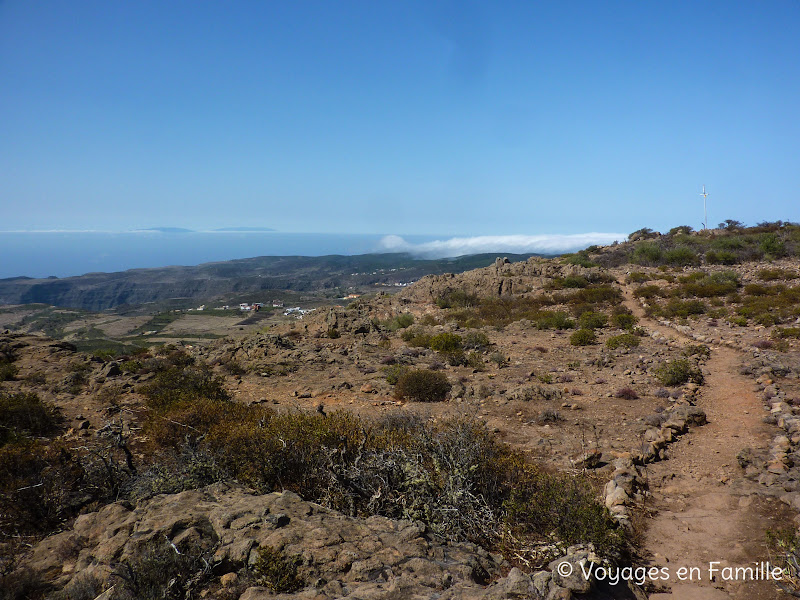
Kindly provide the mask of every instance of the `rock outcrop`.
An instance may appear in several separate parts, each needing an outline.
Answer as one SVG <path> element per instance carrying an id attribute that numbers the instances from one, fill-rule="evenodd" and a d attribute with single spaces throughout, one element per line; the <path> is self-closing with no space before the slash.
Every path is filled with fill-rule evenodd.
<path id="1" fill-rule="evenodd" d="M 433 539 L 421 522 L 401 521 L 376 516 L 365 519 L 352 518 L 307 501 L 290 492 L 259 495 L 239 484 L 218 483 L 202 489 L 155 497 L 134 508 L 121 501 L 77 518 L 72 529 L 51 536 L 36 546 L 27 566 L 66 589 L 89 576 L 108 587 L 114 583 L 113 570 L 134 560 L 148 544 L 170 542 L 178 553 L 201 547 L 207 550 L 217 587 L 231 584 L 258 561 L 259 548 L 270 547 L 291 556 L 300 556 L 298 573 L 305 587 L 294 594 L 276 594 L 254 580 L 242 589 L 241 600 L 288 598 L 362 598 L 469 598 L 493 600 L 512 598 L 570 598 L 573 592 L 584 592 L 592 588 L 592 581 L 569 580 L 546 571 L 528 575 L 514 568 L 504 577 L 499 576 L 510 567 L 503 560 L 472 544 L 444 543 Z M 573 562 L 596 558 L 590 550 L 574 546 L 563 559 Z"/>
<path id="2" fill-rule="evenodd" d="M 585 268 L 574 265 L 566 265 L 537 257 L 533 257 L 524 262 L 510 263 L 506 259 L 498 258 L 494 265 L 458 274 L 448 273 L 440 275 L 427 275 L 399 294 L 401 298 L 417 302 L 431 302 L 454 292 L 463 292 L 483 297 L 499 297 L 515 295 L 523 295 L 540 292 L 546 283 L 555 278 L 576 275 L 590 276 L 599 272 L 600 268 Z"/>

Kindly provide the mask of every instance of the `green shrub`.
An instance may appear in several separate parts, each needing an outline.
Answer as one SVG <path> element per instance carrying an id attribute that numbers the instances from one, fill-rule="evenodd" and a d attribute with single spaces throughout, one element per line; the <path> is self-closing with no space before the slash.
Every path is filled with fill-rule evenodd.
<path id="1" fill-rule="evenodd" d="M 338 329 L 332 327 L 327 330 L 327 337 L 331 339 L 338 339 L 341 335 Z"/>
<path id="2" fill-rule="evenodd" d="M 566 299 L 571 305 L 588 304 L 618 303 L 622 301 L 622 294 L 618 289 L 609 285 L 593 285 L 587 288 L 580 289 L 576 291 Z"/>
<path id="3" fill-rule="evenodd" d="M 774 233 L 764 233 L 759 240 L 759 249 L 766 255 L 770 257 L 781 257 L 786 255 L 786 250 L 784 242 Z"/>
<path id="4" fill-rule="evenodd" d="M 658 296 L 663 296 L 665 292 L 659 285 L 652 284 L 639 287 L 633 293 L 634 297 L 639 298 L 652 298 Z"/>
<path id="5" fill-rule="evenodd" d="M 446 293 L 435 301 L 438 307 L 443 309 L 450 308 L 469 308 L 478 306 L 481 302 L 480 299 L 476 294 L 460 290 L 455 290 Z"/>
<path id="6" fill-rule="evenodd" d="M 684 246 L 680 246 L 669 250 L 664 253 L 663 258 L 664 262 L 672 266 L 687 266 L 696 264 L 699 262 L 699 258 L 695 251 L 690 248 Z"/>
<path id="7" fill-rule="evenodd" d="M 660 246 L 654 242 L 640 242 L 634 249 L 630 257 L 630 262 L 643 265 L 655 265 L 659 264 L 663 256 L 663 252 Z"/>
<path id="8" fill-rule="evenodd" d="M 574 346 L 585 346 L 595 344 L 597 340 L 595 333 L 589 329 L 581 329 L 574 332 L 570 337 L 570 344 Z"/>
<path id="9" fill-rule="evenodd" d="M 0 447 L 23 436 L 31 436 L 35 437 L 49 435 L 56 431 L 59 418 L 59 414 L 56 408 L 45 404 L 36 393 L 22 392 L 11 394 L 0 392 Z"/>
<path id="10" fill-rule="evenodd" d="M 466 356 L 467 365 L 475 370 L 480 371 L 484 371 L 486 366 L 482 357 L 478 352 L 472 351 Z"/>
<path id="11" fill-rule="evenodd" d="M 701 358 L 706 359 L 710 357 L 711 352 L 709 347 L 703 344 L 699 344 L 695 345 L 690 344 L 683 348 L 682 353 L 685 357 L 697 356 Z"/>
<path id="12" fill-rule="evenodd" d="M 562 256 L 563 263 L 575 265 L 587 268 L 598 266 L 596 262 L 593 262 L 586 251 L 579 251 L 578 253 L 570 254 Z"/>
<path id="13" fill-rule="evenodd" d="M 684 225 L 674 227 L 669 230 L 668 235 L 672 236 L 681 235 L 685 236 L 690 234 L 693 230 L 692 226 Z"/>
<path id="14" fill-rule="evenodd" d="M 574 327 L 574 322 L 569 318 L 568 314 L 562 311 L 557 311 L 543 310 L 536 315 L 535 321 L 537 328 L 541 330 L 554 329 L 560 330 L 569 329 Z"/>
<path id="15" fill-rule="evenodd" d="M 777 268 L 775 269 L 762 269 L 757 272 L 758 278 L 764 281 L 787 280 L 797 278 L 797 276 L 794 272 L 784 269 Z"/>
<path id="16" fill-rule="evenodd" d="M 627 277 L 628 283 L 643 283 L 650 280 L 650 276 L 643 272 L 634 271 L 630 273 Z"/>
<path id="17" fill-rule="evenodd" d="M 580 315 L 578 319 L 578 323 L 581 329 L 596 329 L 606 327 L 609 318 L 605 314 L 592 311 L 587 311 Z"/>
<path id="18" fill-rule="evenodd" d="M 463 337 L 463 347 L 466 349 L 471 349 L 479 351 L 483 351 L 490 347 L 491 343 L 487 335 L 479 331 L 468 331 Z"/>
<path id="19" fill-rule="evenodd" d="M 0 365 L 0 382 L 11 381 L 15 379 L 18 373 L 18 367 L 12 363 L 8 362 L 2 362 Z"/>
<path id="20" fill-rule="evenodd" d="M 396 398 L 424 402 L 435 402 L 445 400 L 452 387 L 448 380 L 447 376 L 442 373 L 425 369 L 421 370 L 415 370 L 409 369 L 398 378 L 394 392 Z"/>
<path id="21" fill-rule="evenodd" d="M 563 287 L 572 289 L 579 288 L 584 288 L 589 285 L 589 281 L 585 277 L 581 276 L 576 276 L 572 275 L 564 278 L 563 281 Z"/>
<path id="22" fill-rule="evenodd" d="M 676 359 L 660 364 L 655 370 L 655 376 L 663 385 L 672 386 L 680 385 L 690 381 L 701 385 L 703 381 L 703 376 L 699 369 L 692 366 L 687 359 Z"/>
<path id="23" fill-rule="evenodd" d="M 616 349 L 620 347 L 631 348 L 638 347 L 640 344 L 640 338 L 633 334 L 628 333 L 611 337 L 606 342 L 606 346 L 610 349 Z"/>
<path id="24" fill-rule="evenodd" d="M 777 328 L 771 333 L 774 337 L 783 339 L 786 338 L 800 338 L 800 327 L 789 327 L 785 328 Z"/>
<path id="25" fill-rule="evenodd" d="M 502 368 L 508 365 L 508 360 L 506 356 L 502 352 L 496 351 L 489 356 L 489 360 L 494 363 L 498 368 Z"/>
<path id="26" fill-rule="evenodd" d="M 411 326 L 414 322 L 414 318 L 412 314 L 408 313 L 404 313 L 396 316 L 388 322 L 387 327 L 390 331 L 396 331 L 400 329 L 405 329 Z"/>
<path id="27" fill-rule="evenodd" d="M 620 313 L 612 315 L 611 319 L 612 323 L 616 328 L 630 330 L 638 323 L 638 318 L 632 314 L 624 313 Z"/>
<path id="28" fill-rule="evenodd" d="M 407 328 L 402 331 L 401 337 L 410 347 L 419 347 L 430 348 L 432 336 L 429 334 L 417 328 Z"/>
<path id="29" fill-rule="evenodd" d="M 438 352 L 447 353 L 457 352 L 463 350 L 463 343 L 462 339 L 459 335 L 452 333 L 445 332 L 432 336 L 430 339 L 430 348 Z"/>
<path id="30" fill-rule="evenodd" d="M 740 261 L 738 256 L 732 252 L 724 250 L 719 251 L 709 250 L 705 254 L 705 261 L 709 264 L 731 265 L 738 264 Z"/>
<path id="31" fill-rule="evenodd" d="M 264 546 L 258 549 L 258 555 L 253 570 L 258 579 L 259 584 L 267 587 L 276 594 L 296 592 L 304 587 L 305 583 L 298 573 L 298 566 L 302 564 L 302 559 L 301 555 L 288 556 L 283 552 L 269 546 Z"/>
<path id="32" fill-rule="evenodd" d="M 153 379 L 139 388 L 139 392 L 146 398 L 147 405 L 153 409 L 162 410 L 181 402 L 203 399 L 218 401 L 226 401 L 230 398 L 223 385 L 225 380 L 221 377 L 214 377 L 206 367 L 184 367 L 172 366 L 157 372 Z"/>
<path id="33" fill-rule="evenodd" d="M 742 327 L 746 327 L 748 324 L 748 320 L 746 316 L 735 315 L 728 318 L 728 320 L 731 324 L 736 325 Z"/>
<path id="34" fill-rule="evenodd" d="M 700 300 L 691 300 L 683 301 L 673 297 L 666 305 L 663 309 L 663 313 L 667 316 L 672 317 L 678 317 L 687 318 L 691 315 L 697 315 L 704 314 L 708 307 Z"/>
<path id="35" fill-rule="evenodd" d="M 408 370 L 407 366 L 395 364 L 383 368 L 387 382 L 392 385 L 396 385 L 400 377 Z"/>
<path id="36" fill-rule="evenodd" d="M 736 291 L 739 285 L 739 280 L 738 275 L 730 271 L 714 273 L 709 275 L 698 272 L 699 277 L 694 277 L 693 280 L 686 282 L 682 285 L 682 290 L 685 294 L 698 297 L 718 297 L 727 295 Z"/>

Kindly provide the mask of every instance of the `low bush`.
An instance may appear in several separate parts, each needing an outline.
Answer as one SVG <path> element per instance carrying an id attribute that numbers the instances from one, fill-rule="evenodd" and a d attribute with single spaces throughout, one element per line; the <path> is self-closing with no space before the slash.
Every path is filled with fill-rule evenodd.
<path id="1" fill-rule="evenodd" d="M 191 593 L 203 583 L 208 583 L 212 578 L 210 563 L 211 556 L 206 556 L 201 548 L 190 546 L 177 551 L 168 539 L 160 541 L 154 540 L 142 547 L 138 553 L 117 566 L 112 572 L 112 579 L 116 580 L 113 600 L 181 600 L 195 596 Z"/>
<path id="2" fill-rule="evenodd" d="M 435 335 L 431 337 L 429 347 L 437 352 L 448 353 L 463 351 L 463 342 L 461 337 L 457 334 L 445 332 Z"/>
<path id="3" fill-rule="evenodd" d="M 283 552 L 270 546 L 259 547 L 257 558 L 253 566 L 253 570 L 259 584 L 267 587 L 274 593 L 278 594 L 295 592 L 304 587 L 305 583 L 298 573 L 298 566 L 302 564 L 302 559 L 301 555 L 288 556 Z"/>
<path id="4" fill-rule="evenodd" d="M 508 365 L 508 360 L 506 356 L 502 352 L 496 351 L 489 356 L 489 360 L 494 363 L 498 368 L 502 368 Z"/>
<path id="5" fill-rule="evenodd" d="M 485 371 L 485 365 L 484 360 L 480 354 L 474 351 L 473 351 L 468 354 L 466 358 L 467 362 L 467 366 L 477 371 Z"/>
<path id="6" fill-rule="evenodd" d="M 392 385 L 396 385 L 399 378 L 410 368 L 406 366 L 398 364 L 394 364 L 386 367 L 383 370 L 385 374 L 386 381 Z"/>
<path id="7" fill-rule="evenodd" d="M 537 328 L 541 330 L 555 329 L 558 330 L 570 329 L 574 327 L 574 323 L 565 312 L 559 311 L 555 311 L 543 310 L 536 315 L 535 323 Z"/>
<path id="8" fill-rule="evenodd" d="M 602 313 L 591 311 L 587 311 L 580 315 L 578 319 L 578 324 L 581 329 L 596 329 L 605 327 L 608 322 L 608 316 Z"/>
<path id="9" fill-rule="evenodd" d="M 574 346 L 585 346 L 594 344 L 598 341 L 595 334 L 592 330 L 586 329 L 581 329 L 574 332 L 570 337 L 570 344 Z"/>
<path id="10" fill-rule="evenodd" d="M 685 246 L 680 246 L 666 251 L 663 255 L 663 262 L 672 266 L 685 266 L 694 265 L 699 263 L 699 258 L 696 252 L 690 248 Z"/>
<path id="11" fill-rule="evenodd" d="M 663 315 L 670 317 L 678 317 L 687 318 L 692 315 L 697 315 L 704 314 L 707 310 L 706 304 L 700 300 L 689 300 L 683 301 L 673 297 L 662 309 Z"/>
<path id="12" fill-rule="evenodd" d="M 787 252 L 785 244 L 781 238 L 775 233 L 765 233 L 760 237 L 758 245 L 760 251 L 765 254 L 769 258 L 778 258 L 786 255 Z"/>
<path id="13" fill-rule="evenodd" d="M 579 251 L 578 253 L 570 254 L 562 256 L 562 260 L 567 264 L 575 265 L 587 268 L 598 266 L 596 262 L 593 262 L 586 251 Z"/>
<path id="14" fill-rule="evenodd" d="M 627 277 L 627 281 L 630 283 L 643 283 L 650 280 L 652 278 L 644 272 L 635 271 L 630 273 Z"/>
<path id="15" fill-rule="evenodd" d="M 638 287 L 633 293 L 634 297 L 639 298 L 652 298 L 657 296 L 661 296 L 665 295 L 665 292 L 660 286 L 653 284 Z"/>
<path id="16" fill-rule="evenodd" d="M 746 327 L 748 324 L 748 320 L 746 316 L 735 315 L 728 318 L 728 320 L 731 324 L 742 327 Z"/>
<path id="17" fill-rule="evenodd" d="M 617 398 L 631 400 L 638 399 L 639 397 L 636 391 L 629 387 L 624 387 L 616 391 L 615 396 Z"/>
<path id="18" fill-rule="evenodd" d="M 396 316 L 387 323 L 387 328 L 391 331 L 395 331 L 401 329 L 405 329 L 411 326 L 414 322 L 414 318 L 412 314 L 408 313 L 404 313 Z"/>
<path id="19" fill-rule="evenodd" d="M 432 336 L 421 329 L 415 328 L 407 328 L 402 331 L 401 337 L 410 347 L 420 347 L 429 348 L 431 343 Z"/>
<path id="20" fill-rule="evenodd" d="M 152 409 L 163 410 L 175 404 L 188 401 L 203 399 L 222 401 L 228 400 L 229 396 L 223 385 L 224 381 L 223 377 L 215 377 L 205 366 L 201 367 L 187 366 L 188 367 L 171 366 L 156 373 L 153 379 L 140 387 L 138 391 L 146 398 L 147 405 Z"/>
<path id="21" fill-rule="evenodd" d="M 394 394 L 396 398 L 424 402 L 435 402 L 444 400 L 452 387 L 445 374 L 428 370 L 414 370 L 410 369 L 402 374 L 398 379 L 395 387 Z"/>
<path id="22" fill-rule="evenodd" d="M 789 327 L 785 328 L 776 328 L 772 333 L 773 336 L 780 339 L 791 338 L 800 339 L 800 327 Z"/>
<path id="23" fill-rule="evenodd" d="M 18 367 L 10 362 L 0 362 L 0 382 L 11 381 L 15 379 L 18 374 Z"/>
<path id="24" fill-rule="evenodd" d="M 739 276 L 732 272 L 719 272 L 708 275 L 703 274 L 699 277 L 691 281 L 683 283 L 680 290 L 684 295 L 707 298 L 725 296 L 736 291 L 739 286 Z"/>
<path id="25" fill-rule="evenodd" d="M 49 435 L 56 432 L 60 417 L 56 408 L 44 403 L 36 393 L 23 392 L 15 393 L 8 393 L 0 392 L 0 447 L 13 441 L 29 436 L 36 437 Z"/>
<path id="26" fill-rule="evenodd" d="M 611 337 L 606 341 L 606 346 L 610 349 L 616 349 L 622 347 L 630 349 L 640 345 L 640 337 L 630 333 L 620 335 Z"/>
<path id="27" fill-rule="evenodd" d="M 611 322 L 613 326 L 619 329 L 631 330 L 638 322 L 638 318 L 632 314 L 626 313 L 618 313 L 612 315 Z"/>
<path id="28" fill-rule="evenodd" d="M 703 376 L 700 370 L 696 367 L 691 365 L 688 359 L 677 359 L 660 364 L 654 371 L 656 378 L 664 385 L 671 386 L 675 386 L 690 382 L 701 384 L 703 383 Z"/>
<path id="29" fill-rule="evenodd" d="M 630 262 L 642 265 L 659 265 L 663 256 L 663 252 L 660 246 L 654 242 L 642 242 L 637 244 L 629 258 Z"/>
<path id="30" fill-rule="evenodd" d="M 685 356 L 688 357 L 696 356 L 702 359 L 706 359 L 710 357 L 711 351 L 707 345 L 701 344 L 694 345 L 690 344 L 684 347 L 681 353 Z"/>
<path id="31" fill-rule="evenodd" d="M 455 290 L 446 293 L 435 300 L 438 307 L 443 309 L 450 308 L 469 308 L 478 306 L 482 301 L 476 294 L 460 290 Z"/>
<path id="32" fill-rule="evenodd" d="M 484 351 L 490 347 L 491 343 L 487 335 L 479 331 L 468 331 L 463 337 L 463 348 L 473 350 Z"/>
<path id="33" fill-rule="evenodd" d="M 730 251 L 724 250 L 717 251 L 713 250 L 708 250 L 704 256 L 706 263 L 710 264 L 729 265 L 734 265 L 739 263 L 740 261 L 739 257 L 734 253 Z"/>
<path id="34" fill-rule="evenodd" d="M 773 269 L 760 269 L 757 273 L 757 277 L 763 281 L 788 280 L 797 278 L 797 274 L 795 272 L 779 268 Z"/>

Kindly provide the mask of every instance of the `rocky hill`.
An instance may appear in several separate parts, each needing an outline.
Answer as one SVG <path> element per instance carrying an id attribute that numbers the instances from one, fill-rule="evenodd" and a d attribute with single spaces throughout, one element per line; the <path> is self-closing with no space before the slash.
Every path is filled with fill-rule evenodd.
<path id="1" fill-rule="evenodd" d="M 776 599 L 796 590 L 796 519 L 800 506 L 800 263 L 795 256 L 731 264 L 601 266 L 635 254 L 640 243 L 674 243 L 652 238 L 556 260 L 503 261 L 468 273 L 425 277 L 400 295 L 360 299 L 347 307 L 330 307 L 256 334 L 159 348 L 118 357 L 83 355 L 69 345 L 37 336 L 0 335 L 0 569 L 3 598 L 444 598 L 707 598 Z M 769 560 L 787 570 L 783 581 L 677 578 L 680 567 L 706 567 L 711 560 L 733 567 Z M 617 568 L 641 568 L 611 587 L 606 574 Z M 590 562 L 595 576 L 578 576 Z M 640 575 L 655 567 L 658 577 Z"/>
<path id="2" fill-rule="evenodd" d="M 452 259 L 422 260 L 403 254 L 374 254 L 356 256 L 290 257 L 262 257 L 191 266 L 174 266 L 150 269 L 135 269 L 118 273 L 92 273 L 76 277 L 40 279 L 21 277 L 0 280 L 0 305 L 11 305 L 36 303 L 98 311 L 123 305 L 136 305 L 180 298 L 204 301 L 234 295 L 275 290 L 318 291 L 381 286 L 396 289 L 396 285 L 405 285 L 429 273 L 458 272 L 493 262 L 494 255 L 476 255 Z M 522 261 L 531 255 L 518 255 L 511 258 Z"/>

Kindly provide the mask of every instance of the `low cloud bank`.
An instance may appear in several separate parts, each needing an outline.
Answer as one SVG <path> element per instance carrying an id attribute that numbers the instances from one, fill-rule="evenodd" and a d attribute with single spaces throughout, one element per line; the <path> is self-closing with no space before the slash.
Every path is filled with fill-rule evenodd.
<path id="1" fill-rule="evenodd" d="M 556 254 L 574 252 L 592 245 L 604 245 L 627 239 L 627 234 L 619 233 L 592 233 L 564 235 L 527 235 L 483 236 L 454 238 L 414 244 L 396 235 L 387 235 L 379 241 L 379 249 L 383 252 L 407 252 L 414 255 L 427 258 L 445 258 L 473 254 L 503 252 L 517 254 L 533 253 L 544 254 Z"/>

